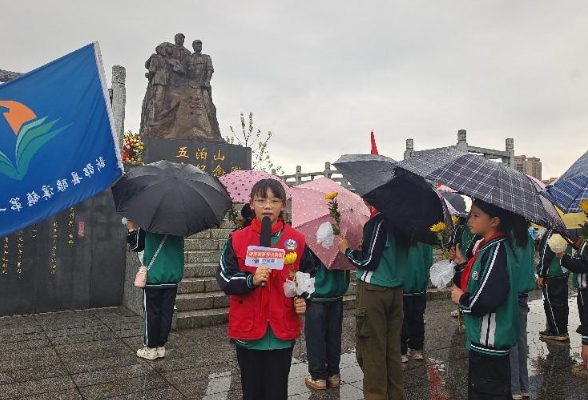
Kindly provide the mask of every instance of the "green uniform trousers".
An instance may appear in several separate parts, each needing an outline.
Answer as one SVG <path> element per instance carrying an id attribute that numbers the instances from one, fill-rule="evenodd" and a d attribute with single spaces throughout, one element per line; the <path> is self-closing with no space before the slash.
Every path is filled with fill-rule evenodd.
<path id="1" fill-rule="evenodd" d="M 356 351 L 358 363 L 364 373 L 363 386 L 365 400 L 404 400 L 403 373 L 401 358 L 400 340 L 403 321 L 403 290 L 401 286 L 391 288 L 369 284 L 358 280 L 357 293 L 356 332 Z"/>

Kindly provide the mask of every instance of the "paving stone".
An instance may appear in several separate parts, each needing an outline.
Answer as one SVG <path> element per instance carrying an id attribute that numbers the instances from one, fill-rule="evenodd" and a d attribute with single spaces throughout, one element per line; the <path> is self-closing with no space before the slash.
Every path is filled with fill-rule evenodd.
<path id="1" fill-rule="evenodd" d="M 70 400 L 83 399 L 83 398 L 77 389 L 70 389 L 64 391 L 54 392 L 50 392 L 39 395 L 29 396 L 25 397 L 29 400 Z"/>
<path id="2" fill-rule="evenodd" d="M 78 388 L 85 399 L 90 400 L 106 398 L 120 398 L 123 396 L 133 394 L 143 394 L 147 395 L 151 390 L 158 389 L 171 389 L 172 387 L 159 375 L 154 373 L 144 376 L 115 380 L 99 384 Z"/>
<path id="3" fill-rule="evenodd" d="M 59 360 L 55 359 L 55 364 L 49 365 L 36 365 L 23 369 L 13 369 L 8 372 L 12 382 L 23 382 L 35 380 L 40 380 L 55 377 L 68 376 L 68 372 L 64 365 L 59 364 Z"/>
<path id="4" fill-rule="evenodd" d="M 139 392 L 126 395 L 117 396 L 118 399 L 125 400 L 176 400 L 185 399 L 185 397 L 176 389 L 172 387 L 167 387 L 163 388 L 154 388 Z"/>
<path id="5" fill-rule="evenodd" d="M 127 349 L 126 354 L 109 354 L 110 357 L 106 358 L 86 357 L 81 358 L 75 357 L 62 360 L 70 374 L 79 374 L 87 372 L 97 371 L 120 367 L 136 365 L 139 361 L 138 357 L 132 353 L 130 349 Z"/>
<path id="6" fill-rule="evenodd" d="M 235 349 L 226 336 L 226 324 L 172 332 L 166 346 L 167 358 L 148 362 L 137 358 L 134 351 L 142 345 L 142 319 L 122 307 L 78 312 L 66 312 L 51 314 L 29 317 L 9 317 L 0 319 L 0 335 L 11 341 L 0 344 L 0 398 L 67 399 L 88 398 L 153 399 L 241 399 L 239 368 L 236 361 Z M 464 346 L 465 334 L 457 331 L 457 321 L 448 315 L 456 308 L 448 299 L 428 301 L 426 315 L 425 361 L 412 360 L 403 367 L 407 400 L 430 399 L 435 392 L 439 398 L 466 399 L 468 354 Z M 529 304 L 529 365 L 531 390 L 534 398 L 551 399 L 586 399 L 588 382 L 571 377 L 570 368 L 578 359 L 581 346 L 579 335 L 572 333 L 570 343 L 553 343 L 540 340 L 537 332 L 544 327 L 545 319 L 542 302 L 539 293 L 532 293 Z M 297 341 L 289 379 L 290 399 L 362 399 L 363 374 L 355 359 L 355 322 L 353 309 L 346 309 L 343 325 L 341 368 L 342 385 L 339 389 L 322 392 L 311 391 L 303 384 L 307 371 L 305 341 L 304 337 Z M 579 323 L 573 293 L 570 297 L 570 332 Z M 226 310 L 223 306 L 213 318 L 226 319 Z M 178 313 L 178 321 L 189 321 L 185 313 Z M 213 301 L 227 298 L 213 295 Z M 189 323 L 198 326 L 197 319 Z M 25 323 L 21 329 L 18 325 L 19 321 Z M 50 345 L 54 341 L 61 344 Z"/>
<path id="7" fill-rule="evenodd" d="M 72 375 L 72 378 L 78 387 L 93 385 L 129 378 L 141 377 L 154 374 L 153 369 L 145 362 L 137 358 L 137 360 L 135 364 L 124 366 L 120 366 L 108 369 L 93 371 Z"/>
<path id="8" fill-rule="evenodd" d="M 58 377 L 48 378 L 44 379 L 0 385 L 0 399 L 14 399 L 20 397 L 26 397 L 34 395 L 74 388 L 75 386 L 73 380 L 68 376 L 60 376 Z"/>

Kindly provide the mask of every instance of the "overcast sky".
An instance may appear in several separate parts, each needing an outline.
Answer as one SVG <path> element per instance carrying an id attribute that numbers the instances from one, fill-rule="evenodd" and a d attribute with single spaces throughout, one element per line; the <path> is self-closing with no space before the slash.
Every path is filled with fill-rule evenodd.
<path id="1" fill-rule="evenodd" d="M 369 132 L 374 129 L 380 152 L 395 159 L 402 159 L 406 138 L 414 138 L 416 150 L 455 144 L 458 129 L 467 129 L 471 145 L 504 149 L 505 138 L 514 137 L 516 154 L 541 157 L 543 164 L 543 178 L 559 175 L 588 148 L 588 3 L 584 0 L 568 1 L 539 0 L 527 1 L 497 0 L 317 1 L 202 1 L 102 0 L 98 1 L 20 0 L 0 4 L 0 68 L 24 72 L 94 41 L 99 41 L 109 81 L 113 64 L 123 65 L 127 70 L 126 129 L 139 130 L 141 102 L 146 88 L 144 63 L 159 42 L 172 41 L 177 31 L 186 34 L 186 47 L 198 37 L 214 63 L 213 94 L 222 135 L 229 135 L 229 125 L 239 125 L 239 113 L 253 111 L 257 127 L 275 133 L 269 148 L 275 161 L 291 174 L 298 163 L 306 171 L 323 170 L 325 161 L 334 161 L 343 153 L 369 152 Z"/>

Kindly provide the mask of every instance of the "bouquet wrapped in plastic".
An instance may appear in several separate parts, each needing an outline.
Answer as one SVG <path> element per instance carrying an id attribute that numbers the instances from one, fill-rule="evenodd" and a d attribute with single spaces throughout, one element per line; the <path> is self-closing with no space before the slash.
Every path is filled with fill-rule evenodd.
<path id="1" fill-rule="evenodd" d="M 568 245 L 568 243 L 565 238 L 564 238 L 559 234 L 555 233 L 551 235 L 547 241 L 547 243 L 550 249 L 555 253 L 560 253 L 565 251 Z"/>
<path id="2" fill-rule="evenodd" d="M 324 222 L 318 227 L 316 234 L 316 239 L 317 243 L 321 244 L 325 248 L 330 248 L 334 243 L 335 236 L 331 222 Z"/>
<path id="3" fill-rule="evenodd" d="M 430 276 L 431 283 L 437 288 L 441 289 L 446 287 L 452 280 L 455 272 L 454 270 L 455 264 L 453 261 L 446 259 L 437 262 L 432 265 L 429 272 Z"/>
<path id="4" fill-rule="evenodd" d="M 285 296 L 290 298 L 298 296 L 302 296 L 305 294 L 310 295 L 314 293 L 315 289 L 314 285 L 315 279 L 310 277 L 310 274 L 299 271 L 295 273 L 292 271 L 290 275 L 292 279 L 288 279 L 284 284 L 284 290 Z"/>

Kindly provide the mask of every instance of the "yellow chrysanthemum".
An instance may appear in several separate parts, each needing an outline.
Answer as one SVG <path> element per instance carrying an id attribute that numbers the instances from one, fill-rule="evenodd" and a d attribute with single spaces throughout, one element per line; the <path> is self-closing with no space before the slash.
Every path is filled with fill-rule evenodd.
<path id="1" fill-rule="evenodd" d="M 430 227 L 430 231 L 434 233 L 438 233 L 442 232 L 446 230 L 446 224 L 443 222 L 439 222 L 434 224 Z"/>
<path id="2" fill-rule="evenodd" d="M 284 258 L 284 263 L 288 265 L 289 264 L 293 264 L 296 262 L 297 258 L 297 253 L 295 252 L 289 252 L 291 253 L 287 253 Z"/>
<path id="3" fill-rule="evenodd" d="M 581 202 L 580 202 L 579 206 L 582 211 L 586 214 L 588 215 L 588 199 L 586 199 Z"/>
<path id="4" fill-rule="evenodd" d="M 337 197 L 338 196 L 338 192 L 331 192 L 326 195 L 325 194 L 325 199 L 330 200 L 331 200 Z"/>

